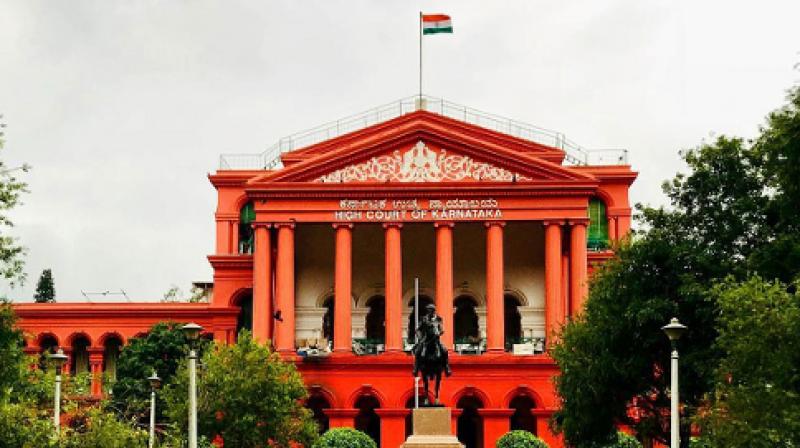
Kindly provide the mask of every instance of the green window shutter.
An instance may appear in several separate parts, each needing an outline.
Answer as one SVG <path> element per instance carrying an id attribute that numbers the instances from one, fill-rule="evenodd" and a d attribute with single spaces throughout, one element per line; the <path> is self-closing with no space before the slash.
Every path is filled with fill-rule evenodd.
<path id="1" fill-rule="evenodd" d="M 601 200 L 594 198 L 589 201 L 589 223 L 587 247 L 591 249 L 598 250 L 604 249 L 608 247 L 608 224 L 605 205 Z"/>
<path id="2" fill-rule="evenodd" d="M 248 224 L 252 223 L 255 219 L 255 212 L 253 203 L 249 202 L 243 206 L 240 213 L 240 222 L 243 224 Z"/>

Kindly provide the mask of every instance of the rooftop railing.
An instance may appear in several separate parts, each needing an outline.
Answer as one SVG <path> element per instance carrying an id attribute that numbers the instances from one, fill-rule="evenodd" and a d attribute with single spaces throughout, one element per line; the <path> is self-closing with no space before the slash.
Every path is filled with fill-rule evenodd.
<path id="1" fill-rule="evenodd" d="M 412 96 L 303 131 L 284 137 L 261 153 L 253 154 L 224 154 L 220 156 L 219 170 L 247 170 L 276 169 L 281 167 L 281 154 L 305 147 L 381 123 L 421 109 L 467 123 L 544 145 L 561 149 L 565 152 L 565 165 L 627 165 L 627 149 L 603 149 L 599 150 L 587 149 L 566 138 L 563 133 L 531 125 L 430 96 Z"/>

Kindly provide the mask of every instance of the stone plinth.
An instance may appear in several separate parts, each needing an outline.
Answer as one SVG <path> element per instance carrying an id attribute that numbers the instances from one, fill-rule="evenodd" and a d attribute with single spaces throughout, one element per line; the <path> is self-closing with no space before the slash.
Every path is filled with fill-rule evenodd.
<path id="1" fill-rule="evenodd" d="M 413 433 L 402 446 L 405 448 L 463 448 L 463 446 L 451 431 L 451 408 L 437 407 L 435 408 L 423 408 L 413 409 Z"/>

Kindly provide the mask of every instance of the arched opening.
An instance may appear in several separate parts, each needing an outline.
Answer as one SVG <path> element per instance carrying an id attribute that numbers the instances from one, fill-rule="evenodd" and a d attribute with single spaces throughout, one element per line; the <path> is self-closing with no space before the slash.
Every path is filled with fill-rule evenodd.
<path id="1" fill-rule="evenodd" d="M 457 422 L 457 436 L 459 441 L 467 448 L 483 448 L 483 423 L 482 418 L 478 413 L 478 409 L 483 408 L 483 403 L 475 396 L 468 395 L 460 398 L 456 407 L 462 410 Z"/>
<path id="2" fill-rule="evenodd" d="M 375 442 L 380 447 L 380 418 L 374 410 L 380 407 L 379 401 L 373 395 L 363 395 L 355 401 L 355 406 L 359 411 L 355 418 L 355 429 L 363 432 L 370 436 Z"/>
<path id="3" fill-rule="evenodd" d="M 250 290 L 244 292 L 235 300 L 235 304 L 239 309 L 237 317 L 237 326 L 236 337 L 238 338 L 239 333 L 243 330 L 247 330 L 252 332 L 253 310 L 253 302 L 252 291 Z"/>
<path id="4" fill-rule="evenodd" d="M 415 343 L 416 332 L 415 317 L 415 299 L 412 297 L 409 302 L 410 312 L 408 319 L 407 336 L 407 341 L 412 344 Z M 425 312 L 426 307 L 430 304 L 434 304 L 434 300 L 427 296 L 419 295 L 420 315 L 420 320 Z"/>
<path id="5" fill-rule="evenodd" d="M 71 375 L 77 375 L 89 372 L 89 354 L 88 349 L 90 345 L 90 342 L 87 337 L 83 335 L 79 335 L 74 338 L 72 342 L 72 362 L 70 368 Z"/>
<path id="6" fill-rule="evenodd" d="M 471 296 L 460 296 L 454 300 L 454 339 L 456 343 L 467 344 L 475 344 L 479 343 L 480 334 L 479 331 L 479 319 L 476 311 L 477 305 L 476 301 Z"/>
<path id="7" fill-rule="evenodd" d="M 331 347 L 333 343 L 335 323 L 334 313 L 335 311 L 335 302 L 334 297 L 329 297 L 324 300 L 322 305 L 325 310 L 323 317 L 322 328 L 322 335 L 328 342 Z"/>
<path id="8" fill-rule="evenodd" d="M 254 243 L 254 232 L 252 228 L 252 224 L 255 220 L 255 212 L 253 202 L 248 202 L 240 209 L 239 230 L 238 252 L 241 254 L 249 254 L 253 253 Z"/>
<path id="9" fill-rule="evenodd" d="M 385 298 L 382 296 L 374 296 L 367 301 L 366 305 L 369 309 L 366 318 L 366 323 L 365 327 L 366 338 L 370 341 L 378 341 L 383 344 L 385 335 Z"/>
<path id="10" fill-rule="evenodd" d="M 531 397 L 527 395 L 519 395 L 512 399 L 509 406 L 514 412 L 510 418 L 510 430 L 521 430 L 529 432 L 536 435 L 536 417 L 532 411 L 535 407 L 535 403 Z"/>
<path id="11" fill-rule="evenodd" d="M 306 407 L 312 411 L 313 417 L 317 424 L 320 435 L 329 429 L 329 419 L 323 410 L 331 408 L 331 406 L 327 399 L 321 393 L 312 393 L 306 401 Z"/>
<path id="12" fill-rule="evenodd" d="M 606 207 L 603 201 L 598 198 L 591 198 L 589 201 L 589 207 L 588 211 L 589 217 L 589 224 L 587 234 L 587 247 L 592 250 L 602 250 L 608 248 L 609 244 L 608 231 L 608 223 Z"/>
<path id="13" fill-rule="evenodd" d="M 505 347 L 507 351 L 511 351 L 513 344 L 522 343 L 522 332 L 521 315 L 519 311 L 520 303 L 517 298 L 511 295 L 506 295 L 504 298 L 504 320 L 505 342 Z"/>
<path id="14" fill-rule="evenodd" d="M 41 370 L 47 370 L 49 363 L 48 355 L 56 352 L 58 348 L 58 339 L 54 335 L 48 334 L 40 337 L 39 342 L 39 346 L 41 350 L 40 355 L 39 361 L 38 365 Z"/>
<path id="15" fill-rule="evenodd" d="M 107 377 L 112 381 L 116 379 L 117 363 L 122 346 L 122 342 L 120 338 L 116 336 L 110 336 L 105 339 L 103 346 L 104 346 L 103 359 L 103 370 Z"/>

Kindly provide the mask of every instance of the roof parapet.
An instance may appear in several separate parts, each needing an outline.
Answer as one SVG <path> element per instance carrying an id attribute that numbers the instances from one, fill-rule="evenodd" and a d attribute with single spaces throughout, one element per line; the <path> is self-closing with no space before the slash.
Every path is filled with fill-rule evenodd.
<path id="1" fill-rule="evenodd" d="M 587 149 L 568 139 L 563 133 L 531 125 L 454 103 L 443 99 L 425 95 L 408 97 L 356 114 L 284 137 L 261 153 L 251 154 L 221 154 L 219 162 L 219 170 L 266 170 L 282 168 L 281 155 L 285 153 L 331 139 L 381 123 L 418 110 L 423 110 L 511 136 L 559 149 L 565 152 L 565 165 L 627 165 L 627 149 L 607 149 L 593 150 Z"/>

